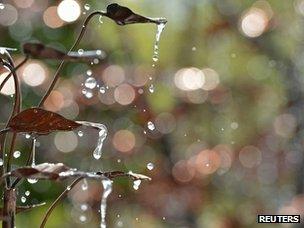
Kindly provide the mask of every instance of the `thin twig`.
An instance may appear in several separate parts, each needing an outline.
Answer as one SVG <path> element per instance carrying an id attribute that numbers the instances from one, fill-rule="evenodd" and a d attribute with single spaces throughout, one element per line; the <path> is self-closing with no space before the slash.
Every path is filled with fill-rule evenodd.
<path id="1" fill-rule="evenodd" d="M 13 151 L 14 149 L 17 136 L 17 133 L 13 133 L 13 136 L 12 137 L 10 149 L 8 155 L 8 159 L 6 167 L 6 172 L 10 172 L 11 168 L 11 162 L 13 155 Z M 10 186 L 10 178 L 8 177 L 6 181 L 7 182 L 7 186 Z"/>
<path id="2" fill-rule="evenodd" d="M 74 50 L 77 47 L 81 40 L 87 28 L 87 26 L 91 19 L 96 15 L 101 15 L 101 16 L 105 15 L 105 13 L 101 11 L 94 11 L 96 12 L 92 12 L 85 20 L 82 26 L 82 28 L 76 40 L 70 49 L 68 53 L 68 54 Z M 63 67 L 65 63 L 65 60 L 62 60 L 56 71 L 52 82 L 45 94 L 38 105 L 38 107 L 41 107 L 44 103 L 54 88 L 59 78 L 59 74 Z"/>
<path id="3" fill-rule="evenodd" d="M 64 199 L 70 190 L 74 188 L 77 184 L 77 183 L 83 179 L 83 177 L 80 177 L 75 180 L 62 192 L 52 204 L 47 211 L 44 217 L 40 226 L 40 228 L 44 228 L 46 224 L 48 219 L 52 212 L 60 202 L 60 201 Z"/>
<path id="4" fill-rule="evenodd" d="M 9 80 L 12 75 L 12 72 L 10 72 L 9 75 L 7 75 L 5 79 L 4 79 L 0 85 L 0 92 L 4 86 L 8 80 Z M 15 67 L 14 70 L 17 71 L 20 67 L 26 63 L 29 58 L 27 55 L 24 60 Z"/>

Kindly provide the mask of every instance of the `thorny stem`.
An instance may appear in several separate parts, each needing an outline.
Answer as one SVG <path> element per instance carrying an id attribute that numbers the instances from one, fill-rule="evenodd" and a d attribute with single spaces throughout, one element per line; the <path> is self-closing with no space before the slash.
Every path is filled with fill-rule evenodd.
<path id="1" fill-rule="evenodd" d="M 96 12 L 92 12 L 85 20 L 82 26 L 82 28 L 76 40 L 70 49 L 68 53 L 68 54 L 74 50 L 78 45 L 83 37 L 84 34 L 87 28 L 87 26 L 91 19 L 96 15 L 101 15 L 101 16 L 105 15 L 105 13 L 101 11 L 94 11 Z M 59 66 L 56 71 L 52 82 L 45 94 L 38 105 L 38 107 L 41 107 L 44 103 L 48 97 L 55 86 L 59 78 L 59 74 L 65 63 L 65 60 L 62 60 Z"/>
<path id="2" fill-rule="evenodd" d="M 46 224 L 48 219 L 52 212 L 60 202 L 60 201 L 64 199 L 70 190 L 74 188 L 77 184 L 77 183 L 83 179 L 83 177 L 80 177 L 76 179 L 59 195 L 49 208 L 46 213 L 44 217 L 40 226 L 40 228 L 44 228 Z"/>

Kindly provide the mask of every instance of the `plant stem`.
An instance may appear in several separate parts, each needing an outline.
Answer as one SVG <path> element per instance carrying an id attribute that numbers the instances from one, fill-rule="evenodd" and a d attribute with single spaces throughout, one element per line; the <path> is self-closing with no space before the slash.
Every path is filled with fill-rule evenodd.
<path id="1" fill-rule="evenodd" d="M 40 226 L 40 228 L 44 228 L 46 224 L 48 219 L 52 212 L 60 202 L 60 201 L 64 199 L 70 190 L 77 185 L 77 183 L 83 179 L 83 177 L 80 177 L 76 179 L 62 192 L 52 204 L 47 211 L 44 217 Z"/>
<path id="2" fill-rule="evenodd" d="M 14 228 L 15 213 L 16 207 L 16 193 L 15 189 L 8 189 L 6 188 L 4 192 L 4 206 L 3 215 L 5 218 L 2 223 L 2 227 L 5 228 Z"/>
<path id="3" fill-rule="evenodd" d="M 12 72 L 10 72 L 10 74 L 6 76 L 6 77 L 2 82 L 0 85 L 0 92 L 4 86 L 9 79 L 12 75 Z M 14 70 L 17 71 L 20 67 L 26 63 L 29 58 L 27 55 L 24 60 L 15 67 Z"/>
<path id="4" fill-rule="evenodd" d="M 76 48 L 80 42 L 87 28 L 87 26 L 91 19 L 96 15 L 101 15 L 101 16 L 105 15 L 105 13 L 101 11 L 94 11 L 96 12 L 92 12 L 85 20 L 82 26 L 82 28 L 76 40 L 70 49 L 68 53 L 68 54 Z M 54 88 L 59 78 L 59 74 L 63 67 L 64 67 L 65 61 L 66 60 L 62 60 L 56 71 L 52 82 L 45 94 L 38 105 L 38 107 L 41 107 L 44 103 Z"/>

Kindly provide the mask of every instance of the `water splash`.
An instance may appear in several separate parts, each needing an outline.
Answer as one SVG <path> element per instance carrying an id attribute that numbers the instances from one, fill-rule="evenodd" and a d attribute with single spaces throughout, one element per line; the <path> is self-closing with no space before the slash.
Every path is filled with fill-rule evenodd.
<path id="1" fill-rule="evenodd" d="M 157 29 L 155 41 L 154 48 L 154 50 L 152 58 L 153 62 L 157 62 L 159 59 L 159 43 L 161 35 L 165 27 L 165 23 L 161 23 L 157 25 Z"/>
<path id="2" fill-rule="evenodd" d="M 106 221 L 105 219 L 106 215 L 107 199 L 110 194 L 112 191 L 112 180 L 108 179 L 104 179 L 106 180 L 102 180 L 103 190 L 101 202 L 100 209 L 101 216 L 101 220 L 100 227 L 102 228 L 106 228 Z"/>
<path id="3" fill-rule="evenodd" d="M 96 148 L 93 153 L 93 157 L 98 160 L 99 159 L 101 158 L 102 152 L 103 143 L 107 136 L 107 129 L 105 125 L 98 123 L 89 122 L 85 121 L 76 121 L 76 122 L 85 126 L 93 127 L 99 129 L 99 136 Z"/>
<path id="4" fill-rule="evenodd" d="M 36 158 L 35 160 L 36 154 L 36 142 L 37 142 L 36 138 L 33 138 L 32 154 L 32 160 L 31 167 L 35 167 L 36 163 Z M 34 179 L 28 178 L 27 181 L 32 184 L 37 183 L 38 181 L 38 179 Z"/>

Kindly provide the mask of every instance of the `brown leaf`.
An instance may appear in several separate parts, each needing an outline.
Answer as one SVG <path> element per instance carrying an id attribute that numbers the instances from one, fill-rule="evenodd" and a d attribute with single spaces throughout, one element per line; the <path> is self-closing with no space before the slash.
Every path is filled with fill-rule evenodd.
<path id="1" fill-rule="evenodd" d="M 71 120 L 69 120 L 58 114 L 53 112 L 44 110 L 39 108 L 32 108 L 23 111 L 18 114 L 12 118 L 8 125 L 8 127 L 11 131 L 19 133 L 27 133 L 41 135 L 45 135 L 50 133 L 54 131 L 70 131 L 82 125 Z"/>
<path id="2" fill-rule="evenodd" d="M 115 3 L 107 6 L 107 11 L 105 15 L 113 20 L 119 25 L 123 25 L 137 23 L 153 23 L 157 24 L 166 23 L 166 19 L 162 18 L 158 19 L 154 19 L 142 16 L 133 12 L 133 11 L 128 8 Z"/>
<path id="3" fill-rule="evenodd" d="M 68 171 L 72 172 L 76 169 L 72 169 L 68 167 L 61 163 L 54 164 L 52 163 L 43 163 L 32 167 L 24 167 L 18 168 L 10 172 L 9 175 L 12 176 L 20 178 L 42 179 L 47 179 L 56 180 L 60 178 L 60 173 L 66 172 Z"/>
<path id="4" fill-rule="evenodd" d="M 103 51 L 99 50 L 89 51 L 84 51 L 81 55 L 77 52 L 70 52 L 67 54 L 54 48 L 43 45 L 45 44 L 39 43 L 24 43 L 23 46 L 23 50 L 24 54 L 31 56 L 32 58 L 45 59 L 55 59 L 59 60 L 76 61 L 91 61 L 97 58 L 101 59 L 105 58 L 105 54 Z"/>

